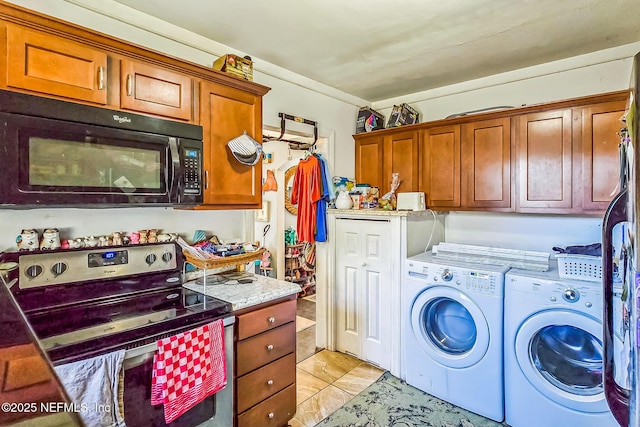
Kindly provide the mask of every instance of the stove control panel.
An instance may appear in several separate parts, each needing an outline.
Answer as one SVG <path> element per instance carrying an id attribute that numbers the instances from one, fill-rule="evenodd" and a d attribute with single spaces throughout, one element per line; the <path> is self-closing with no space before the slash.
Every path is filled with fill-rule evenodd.
<path id="1" fill-rule="evenodd" d="M 19 287 L 23 289 L 85 281 L 128 276 L 136 274 L 160 272 L 177 269 L 176 252 L 176 246 L 172 243 L 165 244 L 130 246 L 119 248 L 93 248 L 77 251 L 42 253 L 33 254 L 27 253 L 19 256 Z"/>

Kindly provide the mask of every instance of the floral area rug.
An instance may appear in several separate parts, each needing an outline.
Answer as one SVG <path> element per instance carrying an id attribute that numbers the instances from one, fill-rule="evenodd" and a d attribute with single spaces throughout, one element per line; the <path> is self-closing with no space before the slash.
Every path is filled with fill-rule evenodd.
<path id="1" fill-rule="evenodd" d="M 470 412 L 434 397 L 415 388 L 386 372 L 377 381 L 317 425 L 325 427 L 421 427 L 425 426 L 444 427 L 501 427 L 506 426 Z"/>

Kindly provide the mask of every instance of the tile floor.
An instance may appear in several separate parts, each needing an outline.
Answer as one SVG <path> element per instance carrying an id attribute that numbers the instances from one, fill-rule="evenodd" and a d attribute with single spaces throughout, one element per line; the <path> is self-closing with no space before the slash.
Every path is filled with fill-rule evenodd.
<path id="1" fill-rule="evenodd" d="M 304 298 L 298 300 L 297 337 L 298 341 L 297 346 L 297 401 L 298 405 L 296 415 L 288 424 L 292 427 L 312 427 L 332 413 L 379 378 L 384 371 L 349 355 L 315 348 L 315 302 Z"/>

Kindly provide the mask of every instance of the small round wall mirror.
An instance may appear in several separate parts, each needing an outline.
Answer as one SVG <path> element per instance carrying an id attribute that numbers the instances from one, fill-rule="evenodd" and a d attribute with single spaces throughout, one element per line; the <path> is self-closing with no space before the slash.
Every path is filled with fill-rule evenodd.
<path id="1" fill-rule="evenodd" d="M 298 166 L 293 166 L 285 171 L 284 180 L 284 191 L 285 207 L 288 212 L 297 216 L 298 210 L 297 206 L 291 203 L 291 197 L 294 177 Z"/>

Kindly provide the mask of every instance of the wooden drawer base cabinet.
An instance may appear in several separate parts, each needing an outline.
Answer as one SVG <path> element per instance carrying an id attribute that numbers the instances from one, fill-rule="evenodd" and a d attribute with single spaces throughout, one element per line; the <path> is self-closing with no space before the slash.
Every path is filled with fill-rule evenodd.
<path id="1" fill-rule="evenodd" d="M 297 300 L 293 299 L 238 315 L 236 325 L 237 330 L 235 377 L 237 427 L 259 426 L 285 426 L 296 413 L 296 336 L 295 321 Z"/>
<path id="2" fill-rule="evenodd" d="M 296 409 L 296 385 L 292 384 L 282 391 L 272 396 L 249 410 L 244 412 L 238 416 L 238 427 L 250 427 L 269 426 L 278 427 L 287 425 L 288 421 L 295 415 Z"/>

